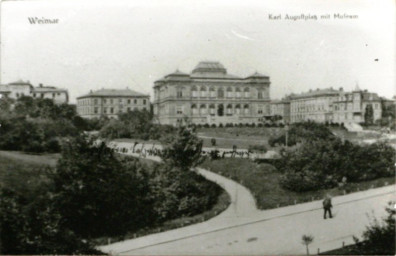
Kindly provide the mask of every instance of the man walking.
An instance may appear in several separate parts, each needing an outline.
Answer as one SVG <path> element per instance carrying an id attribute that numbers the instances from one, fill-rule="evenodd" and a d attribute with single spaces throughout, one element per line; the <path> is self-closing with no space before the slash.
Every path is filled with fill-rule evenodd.
<path id="1" fill-rule="evenodd" d="M 325 199 L 323 201 L 324 217 L 325 220 L 328 212 L 329 213 L 329 217 L 332 218 L 331 208 L 332 208 L 331 198 L 328 194 Z"/>

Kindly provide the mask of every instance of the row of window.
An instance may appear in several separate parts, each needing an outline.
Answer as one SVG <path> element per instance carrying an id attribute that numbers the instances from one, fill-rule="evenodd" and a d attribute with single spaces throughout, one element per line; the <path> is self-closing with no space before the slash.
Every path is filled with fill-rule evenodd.
<path id="1" fill-rule="evenodd" d="M 115 104 L 113 103 L 117 102 L 117 100 L 113 99 L 103 99 L 103 104 Z M 118 99 L 118 103 L 123 103 L 125 102 L 127 104 L 131 104 L 132 102 L 132 100 L 130 99 L 125 100 L 121 98 L 119 99 Z M 143 99 L 142 102 L 143 105 L 146 105 L 147 101 L 146 99 Z M 133 99 L 133 104 L 137 104 L 138 102 L 138 100 L 137 99 Z M 95 105 L 99 103 L 98 99 L 94 99 L 94 103 Z"/>
<path id="2" fill-rule="evenodd" d="M 124 112 L 123 109 L 118 109 L 118 111 L 115 111 L 113 107 L 108 108 L 104 107 L 106 108 L 103 108 L 103 113 L 106 114 L 111 114 L 120 113 Z M 98 107 L 94 107 L 94 114 L 98 114 L 99 113 L 99 109 Z M 132 111 L 132 108 L 128 107 L 127 109 L 126 107 L 126 112 Z M 138 110 L 138 108 L 136 107 L 134 107 L 133 110 Z M 147 110 L 146 107 L 141 108 L 144 110 Z"/>
<path id="3" fill-rule="evenodd" d="M 334 110 L 345 110 L 349 109 L 347 110 L 352 110 L 352 104 L 338 104 L 340 105 L 335 105 L 334 108 Z M 379 104 L 377 103 L 374 104 L 374 109 L 379 109 Z"/>
<path id="4" fill-rule="evenodd" d="M 31 95 L 35 98 L 37 97 L 44 98 L 44 97 L 46 93 L 34 93 Z M 19 97 L 17 98 L 22 97 L 26 95 L 23 93 L 16 93 L 16 97 Z M 55 97 L 60 95 L 59 91 L 58 93 L 52 93 L 52 98 L 56 98 Z"/>
<path id="5" fill-rule="evenodd" d="M 200 92 L 196 91 L 192 91 L 192 97 L 194 98 L 203 97 L 207 97 L 216 98 L 214 97 L 221 98 L 234 98 L 234 97 L 238 98 L 242 98 L 242 97 L 246 98 L 250 98 L 251 96 L 249 90 L 243 92 L 237 91 L 238 92 L 227 91 L 225 94 L 224 90 L 220 89 L 216 91 L 209 91 L 211 92 L 203 91 Z M 183 98 L 183 91 L 181 90 L 177 90 L 176 95 L 177 98 Z M 259 91 L 257 95 L 258 100 L 259 99 L 263 99 L 264 95 L 263 91 Z"/>

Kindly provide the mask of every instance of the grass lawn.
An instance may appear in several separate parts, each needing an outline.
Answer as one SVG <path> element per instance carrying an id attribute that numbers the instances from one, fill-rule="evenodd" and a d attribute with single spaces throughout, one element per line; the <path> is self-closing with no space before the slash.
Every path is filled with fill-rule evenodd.
<path id="1" fill-rule="evenodd" d="M 47 155 L 31 155 L 19 152 L 9 151 L 0 151 L 0 186 L 11 189 L 22 195 L 24 195 L 28 198 L 34 196 L 35 192 L 41 189 L 49 181 L 46 174 L 49 168 L 53 168 L 59 155 L 55 154 Z"/>
<path id="2" fill-rule="evenodd" d="M 248 159 L 244 159 L 228 158 L 230 159 L 206 160 L 202 165 L 202 167 L 227 177 L 229 177 L 247 187 L 255 197 L 257 206 L 260 209 L 269 209 L 284 206 L 321 199 L 328 193 L 335 196 L 344 194 L 344 189 L 337 188 L 299 193 L 290 191 L 282 188 L 279 184 L 280 174 L 273 165 L 264 163 L 258 164 Z M 355 192 L 358 190 L 365 190 L 374 187 L 384 186 L 386 184 L 393 184 L 395 181 L 394 177 L 388 177 L 360 183 L 349 183 L 345 189 L 345 193 Z"/>

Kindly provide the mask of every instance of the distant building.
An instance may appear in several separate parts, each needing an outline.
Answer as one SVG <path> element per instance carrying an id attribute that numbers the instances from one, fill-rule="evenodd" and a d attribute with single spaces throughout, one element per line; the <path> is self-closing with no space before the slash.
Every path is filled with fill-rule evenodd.
<path id="1" fill-rule="evenodd" d="M 0 85 L 0 94 L 9 98 L 16 99 L 25 96 L 29 96 L 35 98 L 47 98 L 53 100 L 57 104 L 68 103 L 69 99 L 68 92 L 66 89 L 62 89 L 51 86 L 44 86 L 40 83 L 39 87 L 34 87 L 29 81 L 25 82 L 21 80 L 3 85 Z"/>
<path id="2" fill-rule="evenodd" d="M 262 122 L 264 116 L 268 116 L 270 111 L 269 106 L 270 97 L 269 93 L 270 81 L 269 76 L 256 73 L 244 78 L 229 74 L 222 64 L 218 62 L 206 62 L 200 62 L 192 71 L 190 75 L 179 71 L 169 74 L 154 83 L 154 100 L 153 104 L 154 116 L 159 123 L 164 124 L 176 125 L 186 119 L 195 124 L 208 124 L 225 125 L 229 123 L 236 124 L 249 124 Z"/>
<path id="3" fill-rule="evenodd" d="M 65 89 L 61 89 L 51 86 L 44 86 L 40 83 L 39 87 L 35 87 L 32 92 L 32 97 L 35 98 L 39 98 L 52 99 L 55 103 L 59 104 L 66 103 L 69 101 L 68 91 Z"/>
<path id="4" fill-rule="evenodd" d="M 339 96 L 340 91 L 330 88 L 328 89 L 321 89 L 311 90 L 307 93 L 295 94 L 290 95 L 290 119 L 291 123 L 301 122 L 311 120 L 319 123 L 332 122 L 333 118 L 333 102 L 337 100 Z"/>
<path id="5" fill-rule="evenodd" d="M 382 113 L 381 98 L 375 93 L 371 93 L 366 90 L 361 90 L 357 87 L 354 91 L 350 92 L 346 92 L 340 91 L 339 95 L 337 100 L 333 102 L 334 108 L 334 116 L 333 121 L 336 123 L 361 123 L 365 122 L 365 115 L 367 108 L 371 107 L 373 110 L 373 122 L 381 118 Z"/>
<path id="6" fill-rule="evenodd" d="M 270 117 L 275 118 L 273 117 L 278 117 L 282 118 L 278 121 L 284 124 L 286 124 L 290 123 L 290 99 L 286 98 L 285 99 L 279 100 L 271 100 L 270 105 Z"/>
<path id="7" fill-rule="evenodd" d="M 106 116 L 112 118 L 117 118 L 118 113 L 123 113 L 134 110 L 145 110 L 150 111 L 150 104 L 149 100 L 150 96 L 145 94 L 140 93 L 129 89 L 102 89 L 97 91 L 92 91 L 84 96 L 77 97 L 77 112 L 81 117 L 86 118 L 98 118 L 102 116 Z"/>

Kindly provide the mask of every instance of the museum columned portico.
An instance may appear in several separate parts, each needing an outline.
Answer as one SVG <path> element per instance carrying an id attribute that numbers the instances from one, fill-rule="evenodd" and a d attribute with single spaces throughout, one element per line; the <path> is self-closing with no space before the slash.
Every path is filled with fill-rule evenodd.
<path id="1" fill-rule="evenodd" d="M 227 73 L 226 69 L 219 62 L 200 62 L 192 72 L 191 74 L 186 74 L 179 71 L 174 72 L 155 82 L 154 89 L 154 116 L 159 123 L 175 125 L 186 119 L 196 124 L 209 124 L 224 125 L 230 123 L 237 124 L 241 123 L 245 124 L 249 124 L 262 122 L 263 116 L 269 115 L 269 88 L 270 84 L 269 77 L 261 74 L 257 73 L 245 78 L 241 78 Z"/>

